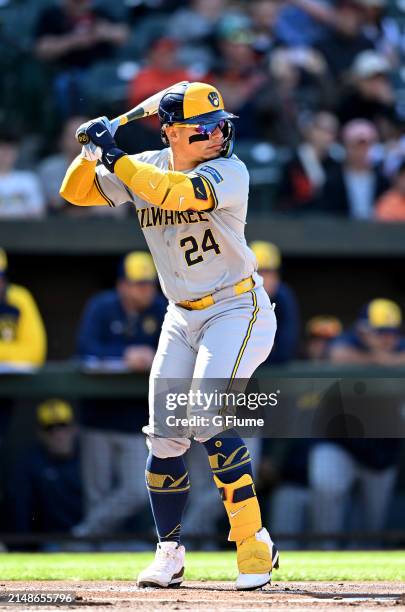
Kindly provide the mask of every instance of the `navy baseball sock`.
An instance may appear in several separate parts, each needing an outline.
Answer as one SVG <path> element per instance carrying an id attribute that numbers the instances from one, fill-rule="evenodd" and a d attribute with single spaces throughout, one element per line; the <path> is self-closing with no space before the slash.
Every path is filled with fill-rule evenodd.
<path id="1" fill-rule="evenodd" d="M 235 429 L 227 430 L 226 434 L 220 434 L 211 438 L 203 444 L 207 451 L 210 464 L 213 475 L 218 476 L 223 483 L 232 483 L 236 481 L 245 474 L 249 474 L 253 479 L 250 454 L 244 442 Z"/>
<path id="2" fill-rule="evenodd" d="M 161 459 L 154 456 L 150 452 L 146 465 L 146 482 L 157 532 L 160 542 L 171 541 L 180 541 L 180 537 L 182 517 L 187 500 L 190 487 L 188 473 L 182 456 Z"/>

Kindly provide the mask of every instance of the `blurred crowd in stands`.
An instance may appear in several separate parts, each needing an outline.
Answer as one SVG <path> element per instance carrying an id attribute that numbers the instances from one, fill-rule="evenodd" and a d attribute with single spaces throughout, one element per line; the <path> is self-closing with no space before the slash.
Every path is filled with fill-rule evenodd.
<path id="1" fill-rule="evenodd" d="M 203 80 L 214 83 L 223 94 L 226 107 L 238 115 L 236 153 L 249 165 L 253 195 L 256 188 L 264 190 L 260 200 L 260 211 L 287 215 L 322 214 L 396 222 L 405 220 L 405 75 L 403 67 L 405 52 L 405 7 L 400 0 L 227 0 L 101 0 L 2 0 L 0 4 L 0 84 L 3 94 L 0 104 L 0 218 L 37 218 L 52 214 L 97 214 L 126 215 L 126 209 L 94 208 L 85 210 L 67 206 L 58 194 L 61 176 L 79 149 L 73 137 L 76 127 L 86 118 L 101 115 L 116 116 L 167 85 L 183 80 Z M 119 143 L 130 153 L 162 147 L 156 117 L 132 123 L 118 132 Z M 252 211 L 259 201 L 252 197 Z"/>
<path id="2" fill-rule="evenodd" d="M 82 546 L 111 546 L 102 539 L 124 530 L 132 535 L 136 546 L 152 528 L 143 475 L 147 451 L 142 428 L 148 417 L 147 398 L 84 398 L 73 407 L 65 398 L 48 398 L 35 405 L 34 436 L 12 459 L 3 465 L 3 494 L 0 498 L 0 517 L 3 511 L 3 531 L 29 535 L 37 532 L 70 534 Z M 401 452 L 401 439 L 338 438 L 334 439 L 268 439 L 252 438 L 247 440 L 267 521 L 274 532 L 289 536 L 281 543 L 284 548 L 302 546 L 300 535 L 313 532 L 325 536 L 322 547 L 335 548 L 343 545 L 338 536 L 351 530 L 365 532 L 375 536 L 367 544 L 380 546 L 379 532 L 394 524 L 401 512 L 402 498 L 395 495 Z M 402 367 L 405 363 L 405 338 L 402 334 L 402 313 L 399 305 L 387 298 L 376 297 L 353 314 L 353 323 L 347 330 L 333 313 L 320 313 L 307 321 L 303 331 L 297 299 L 293 290 L 281 277 L 281 254 L 275 244 L 256 240 L 250 245 L 256 256 L 265 287 L 276 307 L 278 326 L 274 349 L 265 365 L 286 364 L 298 358 L 314 364 L 355 364 Z M 167 304 L 159 291 L 155 269 L 150 254 L 143 252 L 130 252 L 120 262 L 115 287 L 94 295 L 85 306 L 78 326 L 75 358 L 86 373 L 132 372 L 149 373 Z M 33 297 L 27 289 L 13 284 L 9 277 L 7 255 L 0 249 L 0 369 L 2 373 L 36 370 L 46 360 L 46 333 Z M 203 537 L 208 545 L 223 517 L 221 504 L 199 445 L 194 443 L 187 457 L 192 484 L 190 505 L 184 524 L 184 536 Z M 1 398 L 0 417 L 0 448 L 7 436 L 15 401 Z M 54 550 L 57 543 L 47 543 L 45 550 Z M 100 538 L 98 545 L 87 541 L 94 537 Z M 28 548 L 26 543 L 15 548 Z"/>

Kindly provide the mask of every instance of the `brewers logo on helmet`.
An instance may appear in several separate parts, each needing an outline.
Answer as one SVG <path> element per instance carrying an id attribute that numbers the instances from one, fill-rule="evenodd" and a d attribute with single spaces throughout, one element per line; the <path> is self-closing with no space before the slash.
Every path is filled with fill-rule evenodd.
<path id="1" fill-rule="evenodd" d="M 230 119 L 237 118 L 237 116 L 225 110 L 223 100 L 219 91 L 214 86 L 204 83 L 194 82 L 192 83 L 185 83 L 174 87 L 163 96 L 160 102 L 158 113 L 161 125 L 161 136 L 165 145 L 169 144 L 165 131 L 165 127 L 180 124 L 198 128 L 200 132 L 190 137 L 190 144 L 195 141 L 207 139 L 212 132 L 219 126 L 224 136 L 224 141 L 220 156 L 228 157 L 232 155 L 234 143 L 234 127 Z"/>

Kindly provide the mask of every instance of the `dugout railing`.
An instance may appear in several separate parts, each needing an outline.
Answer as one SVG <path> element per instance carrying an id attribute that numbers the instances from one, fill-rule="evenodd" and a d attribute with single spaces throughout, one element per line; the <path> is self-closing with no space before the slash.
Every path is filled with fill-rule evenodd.
<path id="1" fill-rule="evenodd" d="M 273 214 L 269 215 L 269 210 L 261 214 L 249 213 L 246 229 L 247 240 L 269 240 L 277 243 L 284 256 L 315 257 L 405 257 L 404 225 L 395 223 L 378 223 L 370 221 L 357 221 L 331 216 L 321 216 L 291 217 Z M 16 221 L 2 220 L 0 227 L 0 245 L 11 254 L 52 255 L 120 255 L 130 250 L 147 248 L 137 221 L 135 211 L 131 210 L 131 215 L 127 218 L 102 218 L 88 217 L 72 218 L 60 216 L 43 220 Z"/>

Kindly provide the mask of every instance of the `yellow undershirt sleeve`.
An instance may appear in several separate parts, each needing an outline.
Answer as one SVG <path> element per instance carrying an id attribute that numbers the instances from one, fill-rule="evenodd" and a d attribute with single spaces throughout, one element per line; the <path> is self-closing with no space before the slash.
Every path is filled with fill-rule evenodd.
<path id="1" fill-rule="evenodd" d="M 37 307 L 30 293 L 25 288 L 11 284 L 7 290 L 7 303 L 15 307 L 19 310 L 20 314 L 15 338 L 10 341 L 0 341 L 0 361 L 15 364 L 30 364 L 34 366 L 39 366 L 44 363 L 46 355 L 46 334 L 43 322 Z"/>
<path id="2" fill-rule="evenodd" d="M 104 197 L 99 188 L 96 181 L 96 161 L 90 161 L 78 156 L 70 165 L 66 173 L 60 189 L 60 194 L 64 199 L 73 204 L 80 206 L 94 206 L 109 205 L 108 200 Z"/>
<path id="3" fill-rule="evenodd" d="M 116 162 L 114 172 L 135 194 L 154 205 L 163 209 L 179 211 L 192 210 L 200 211 L 213 209 L 215 204 L 211 190 L 204 177 L 190 177 L 183 173 L 174 171 L 164 171 L 150 164 L 135 160 L 126 155 Z"/>

